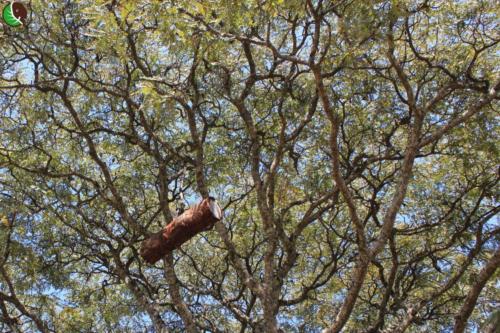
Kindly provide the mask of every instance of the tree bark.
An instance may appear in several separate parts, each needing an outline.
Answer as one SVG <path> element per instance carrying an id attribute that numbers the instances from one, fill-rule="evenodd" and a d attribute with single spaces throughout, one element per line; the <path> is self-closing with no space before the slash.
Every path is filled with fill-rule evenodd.
<path id="1" fill-rule="evenodd" d="M 463 333 L 466 327 L 467 321 L 473 311 L 476 304 L 478 298 L 482 290 L 488 281 L 499 267 L 500 265 L 500 248 L 498 248 L 494 254 L 480 272 L 475 283 L 471 287 L 461 308 L 458 313 L 455 317 L 455 322 L 453 332 L 456 333 Z"/>

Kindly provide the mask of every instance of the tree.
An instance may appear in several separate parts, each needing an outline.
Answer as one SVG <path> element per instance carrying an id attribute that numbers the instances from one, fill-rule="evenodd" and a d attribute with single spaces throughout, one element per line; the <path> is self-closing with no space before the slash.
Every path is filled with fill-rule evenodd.
<path id="1" fill-rule="evenodd" d="M 498 215 L 498 89 L 498 13 L 493 1 L 234 1 L 62 1 L 50 3 L 30 1 L 29 16 L 22 28 L 3 27 L 0 48 L 0 255 L 0 327 L 3 332 L 417 332 L 455 331 L 491 326 L 500 295 L 497 289 L 500 259 Z M 143 240 L 166 225 L 181 207 L 209 196 L 215 196 L 224 209 L 224 218 L 212 231 L 202 233 L 152 267 L 141 260 L 138 251 Z"/>

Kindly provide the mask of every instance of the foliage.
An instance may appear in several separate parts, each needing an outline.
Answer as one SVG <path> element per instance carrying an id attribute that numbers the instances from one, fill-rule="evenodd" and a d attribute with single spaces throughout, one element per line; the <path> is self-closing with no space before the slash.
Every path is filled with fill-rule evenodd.
<path id="1" fill-rule="evenodd" d="M 0 332 L 340 332 L 440 332 L 491 327 L 498 316 L 499 214 L 498 91 L 500 87 L 498 68 L 498 9 L 493 1 L 305 1 L 291 0 L 205 1 L 46 1 L 32 0 L 28 22 L 21 28 L 2 27 L 0 44 Z M 196 237 L 155 266 L 146 265 L 137 254 L 142 240 L 168 223 L 183 203 L 192 204 L 209 194 L 216 197 L 226 213 L 213 230 Z"/>

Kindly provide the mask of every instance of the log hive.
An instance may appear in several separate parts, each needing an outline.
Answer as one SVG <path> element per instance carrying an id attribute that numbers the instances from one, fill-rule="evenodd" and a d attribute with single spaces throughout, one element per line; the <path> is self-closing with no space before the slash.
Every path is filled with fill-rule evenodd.
<path id="1" fill-rule="evenodd" d="M 146 262 L 153 264 L 170 252 L 177 248 L 200 232 L 211 229 L 217 221 L 221 220 L 222 216 L 222 210 L 214 198 L 209 197 L 192 207 L 173 219 L 169 224 L 160 231 L 153 234 L 141 244 L 140 254 Z"/>

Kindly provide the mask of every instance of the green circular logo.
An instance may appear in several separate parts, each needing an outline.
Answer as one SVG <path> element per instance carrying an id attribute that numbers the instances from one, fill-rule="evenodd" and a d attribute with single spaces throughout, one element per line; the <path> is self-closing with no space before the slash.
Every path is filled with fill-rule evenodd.
<path id="1" fill-rule="evenodd" d="M 23 20 L 27 18 L 27 10 L 24 5 L 18 2 L 11 2 L 4 7 L 2 13 L 2 17 L 6 24 L 12 27 L 17 27 L 23 24 Z"/>

